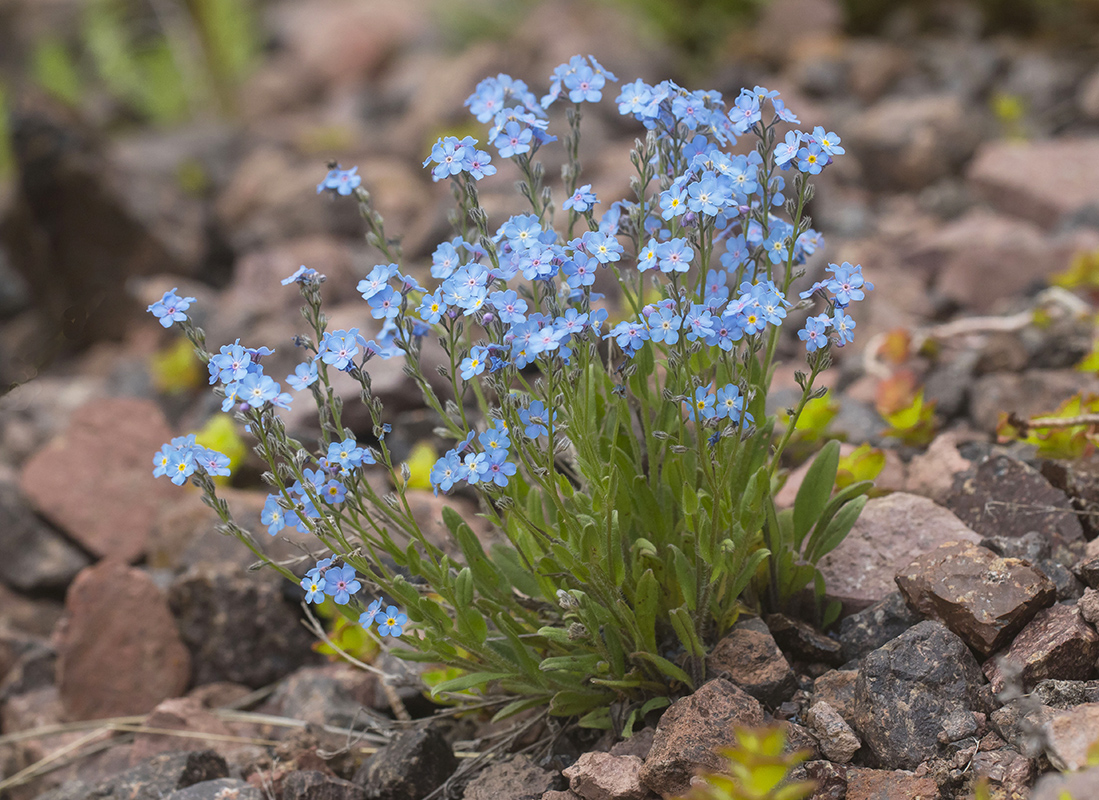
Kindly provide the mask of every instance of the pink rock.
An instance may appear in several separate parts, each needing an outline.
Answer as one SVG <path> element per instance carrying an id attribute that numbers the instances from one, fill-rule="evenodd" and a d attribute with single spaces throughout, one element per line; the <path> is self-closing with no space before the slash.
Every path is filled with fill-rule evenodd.
<path id="1" fill-rule="evenodd" d="M 1029 219 L 1044 227 L 1052 227 L 1065 217 L 1089 205 L 1099 204 L 1099 138 L 1061 138 L 1034 142 L 990 141 L 981 146 L 967 171 L 967 181 L 977 193 L 1002 212 Z"/>
<path id="2" fill-rule="evenodd" d="M 1099 635 L 1082 617 L 1078 607 L 1058 604 L 1039 612 L 1002 653 L 1002 658 L 993 658 L 985 662 L 983 669 L 995 692 L 999 692 L 1004 688 L 1009 671 L 1015 674 L 1026 692 L 1046 678 L 1073 681 L 1085 680 L 1093 673 L 1099 653 Z"/>
<path id="3" fill-rule="evenodd" d="M 847 800 L 939 800 L 940 796 L 937 784 L 930 776 L 918 777 L 908 772 L 858 768 L 850 768 L 847 773 Z"/>
<path id="4" fill-rule="evenodd" d="M 941 294 L 954 300 L 964 307 L 983 312 L 991 310 L 998 301 L 1023 294 L 1033 283 L 1045 281 L 1053 273 L 1067 268 L 1071 259 L 1083 243 L 1082 237 L 1092 241 L 1094 236 L 1067 236 L 1051 240 L 1036 224 L 978 209 L 949 223 L 922 243 L 907 260 L 914 265 L 933 269 L 936 275 L 935 284 Z"/>
<path id="5" fill-rule="evenodd" d="M 640 757 L 629 755 L 619 756 L 601 752 L 589 752 L 581 755 L 577 762 L 563 771 L 563 775 L 569 780 L 571 790 L 586 800 L 643 800 L 647 797 L 652 797 L 652 793 L 640 782 L 639 775 L 644 762 Z"/>
<path id="6" fill-rule="evenodd" d="M 95 555 L 133 561 L 142 556 L 158 508 L 175 493 L 183 490 L 153 476 L 153 456 L 173 435 L 159 409 L 150 401 L 132 398 L 112 398 L 93 402 L 76 411 L 66 432 L 33 455 L 23 468 L 19 485 L 35 509 Z"/>
<path id="7" fill-rule="evenodd" d="M 1064 771 L 1082 769 L 1091 763 L 1088 754 L 1090 747 L 1099 737 L 1099 703 L 1084 703 L 1057 714 L 1042 727 L 1045 738 L 1045 751 L 1052 765 L 1057 769 Z"/>
<path id="8" fill-rule="evenodd" d="M 962 456 L 958 449 L 961 437 L 953 432 L 946 432 L 936 437 L 924 453 L 914 456 L 908 464 L 906 491 L 929 498 L 940 504 L 948 497 L 952 489 L 955 475 L 971 467 L 972 462 Z"/>
<path id="9" fill-rule="evenodd" d="M 870 500 L 850 533 L 837 548 L 820 560 L 818 565 L 825 579 L 828 596 L 842 602 L 848 615 L 874 604 L 895 589 L 894 575 L 918 556 L 946 542 L 957 541 L 978 543 L 980 538 L 951 512 L 927 498 L 901 492 Z"/>
<path id="10" fill-rule="evenodd" d="M 728 763 L 715 751 L 736 744 L 735 727 L 759 727 L 764 721 L 763 711 L 758 701 L 728 681 L 718 678 L 709 681 L 692 694 L 673 703 L 664 713 L 658 725 L 653 744 L 640 774 L 642 783 L 654 792 L 666 796 L 681 794 L 689 788 L 691 777 L 701 770 L 719 771 Z"/>
<path id="11" fill-rule="evenodd" d="M 61 697 L 69 717 L 77 720 L 147 713 L 166 698 L 181 695 L 190 678 L 190 656 L 180 637 L 164 596 L 146 574 L 113 560 L 109 560 L 82 571 L 70 586 L 66 600 L 67 615 L 59 627 L 57 638 L 58 661 L 57 680 Z"/>

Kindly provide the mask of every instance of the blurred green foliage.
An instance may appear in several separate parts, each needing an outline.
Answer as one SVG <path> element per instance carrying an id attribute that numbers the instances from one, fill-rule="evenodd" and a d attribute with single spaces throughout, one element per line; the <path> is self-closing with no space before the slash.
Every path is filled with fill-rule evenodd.
<path id="1" fill-rule="evenodd" d="M 34 43 L 26 70 L 33 83 L 64 103 L 79 107 L 92 91 L 104 91 L 136 119 L 160 125 L 171 124 L 202 115 L 234 113 L 237 88 L 258 59 L 262 41 L 254 0 L 184 0 L 180 2 L 162 3 L 139 0 L 89 0 L 79 21 L 79 32 L 73 41 L 51 36 Z M 11 174 L 13 166 L 10 144 L 7 93 L 0 83 L 0 181 Z"/>

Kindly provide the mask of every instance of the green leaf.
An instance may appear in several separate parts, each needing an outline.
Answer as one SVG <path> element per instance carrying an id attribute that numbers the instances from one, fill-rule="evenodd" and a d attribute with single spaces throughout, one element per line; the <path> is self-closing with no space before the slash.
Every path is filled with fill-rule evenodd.
<path id="1" fill-rule="evenodd" d="M 685 605 L 671 611 L 669 617 L 673 627 L 680 641 L 691 656 L 700 657 L 705 656 L 705 649 L 698 636 L 693 620 Z"/>
<path id="2" fill-rule="evenodd" d="M 508 678 L 514 677 L 512 673 L 506 672 L 474 672 L 438 684 L 432 688 L 430 693 L 433 698 L 444 692 L 460 692 L 483 686 L 491 682 Z"/>
<path id="3" fill-rule="evenodd" d="M 482 614 L 472 606 L 461 606 L 456 609 L 457 623 L 457 631 L 459 636 L 471 638 L 474 644 L 479 647 L 486 640 L 488 632 L 488 626 Z"/>
<path id="4" fill-rule="evenodd" d="M 797 493 L 794 505 L 793 526 L 795 548 L 800 551 L 803 540 L 819 519 L 827 504 L 833 489 L 840 456 L 839 441 L 832 440 L 822 448 L 810 467 Z"/>
<path id="5" fill-rule="evenodd" d="M 673 566 L 679 587 L 687 604 L 687 609 L 694 612 L 697 602 L 697 587 L 695 573 L 683 551 L 674 545 L 670 545 L 668 549 L 672 552 Z"/>
<path id="6" fill-rule="evenodd" d="M 868 499 L 866 495 L 862 495 L 846 504 L 839 510 L 823 532 L 819 534 L 815 529 L 810 539 L 807 550 L 807 558 L 814 564 L 840 544 L 854 525 L 866 504 Z"/>
<path id="7" fill-rule="evenodd" d="M 652 569 L 645 570 L 637 584 L 635 592 L 634 611 L 635 620 L 640 632 L 644 649 L 654 653 L 657 649 L 656 640 L 656 619 L 661 591 Z"/>
<path id="8" fill-rule="evenodd" d="M 611 696 L 603 692 L 584 692 L 572 690 L 561 690 L 554 695 L 550 702 L 549 709 L 550 714 L 556 716 L 579 716 L 600 707 L 606 707 L 609 703 Z"/>
<path id="9" fill-rule="evenodd" d="M 583 716 L 578 720 L 577 724 L 583 728 L 609 730 L 612 726 L 609 707 L 603 707 L 594 710 Z"/>
<path id="10" fill-rule="evenodd" d="M 698 502 L 698 490 L 692 483 L 684 483 L 681 498 L 681 505 L 685 514 L 689 516 L 693 516 L 697 514 L 699 505 Z"/>
<path id="11" fill-rule="evenodd" d="M 491 559 L 498 569 L 507 579 L 514 588 L 528 597 L 537 597 L 540 593 L 540 588 L 536 578 L 524 565 L 516 548 L 497 542 L 490 546 Z"/>
<path id="12" fill-rule="evenodd" d="M 693 683 L 685 671 L 670 661 L 660 656 L 649 652 L 639 651 L 630 655 L 631 659 L 647 661 L 662 674 L 671 679 L 682 683 L 693 691 L 694 687 Z"/>
<path id="13" fill-rule="evenodd" d="M 600 655 L 596 653 L 582 655 L 572 655 L 546 658 L 542 660 L 539 668 L 544 672 L 557 671 L 564 671 L 581 673 L 585 675 L 590 675 L 596 673 L 596 666 L 602 659 Z"/>

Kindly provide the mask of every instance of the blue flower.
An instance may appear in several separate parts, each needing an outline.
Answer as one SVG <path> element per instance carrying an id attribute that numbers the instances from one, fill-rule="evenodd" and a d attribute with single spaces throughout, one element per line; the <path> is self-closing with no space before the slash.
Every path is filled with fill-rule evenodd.
<path id="1" fill-rule="evenodd" d="M 819 145 L 812 142 L 798 150 L 798 162 L 797 167 L 801 172 L 811 174 L 819 174 L 825 164 L 827 157 L 822 151 Z"/>
<path id="2" fill-rule="evenodd" d="M 498 313 L 501 321 L 509 325 L 525 322 L 528 305 L 526 301 L 520 298 L 514 290 L 506 291 L 497 291 L 490 294 L 488 299 Z"/>
<path id="3" fill-rule="evenodd" d="M 551 421 L 548 416 L 544 403 L 540 400 L 533 400 L 527 408 L 520 409 L 518 413 L 521 423 L 525 426 L 524 433 L 529 439 L 536 439 L 541 436 L 545 436 L 549 434 L 548 426 Z M 557 417 L 556 410 L 553 415 L 553 420 Z"/>
<path id="4" fill-rule="evenodd" d="M 710 386 L 706 386 L 700 386 L 695 390 L 693 403 L 688 404 L 688 418 L 694 421 L 716 417 L 715 400 L 715 396 L 710 394 Z"/>
<path id="5" fill-rule="evenodd" d="M 387 636 L 398 637 L 402 635 L 403 631 L 403 627 L 407 622 L 407 616 L 399 611 L 396 606 L 389 606 L 384 613 L 376 613 L 375 620 L 378 624 L 378 632 L 380 636 Z"/>
<path id="6" fill-rule="evenodd" d="M 597 201 L 596 195 L 592 190 L 592 184 L 586 184 L 576 189 L 572 196 L 565 200 L 562 204 L 562 209 L 572 209 L 579 213 L 590 210 Z"/>
<path id="7" fill-rule="evenodd" d="M 303 265 L 291 275 L 281 281 L 281 285 L 285 286 L 294 283 L 304 284 L 319 283 L 325 281 L 325 276 L 313 269 L 309 269 Z"/>
<path id="8" fill-rule="evenodd" d="M 302 579 L 300 584 L 302 588 L 306 590 L 306 594 L 305 599 L 306 603 L 312 603 L 319 604 L 323 601 L 325 594 L 326 582 L 323 577 L 312 577 L 308 575 Z"/>
<path id="9" fill-rule="evenodd" d="M 350 195 L 361 183 L 361 177 L 356 174 L 358 167 L 353 167 L 349 170 L 343 170 L 338 167 L 329 170 L 325 177 L 317 187 L 318 194 L 327 189 L 331 189 L 344 196 Z"/>
<path id="10" fill-rule="evenodd" d="M 277 535 L 286 525 L 285 512 L 279 502 L 279 497 L 270 493 L 266 499 L 264 507 L 261 513 L 261 523 L 267 525 L 268 533 L 272 536 Z"/>
<path id="11" fill-rule="evenodd" d="M 845 343 L 853 341 L 853 330 L 856 326 L 856 323 L 850 316 L 846 315 L 842 308 L 836 308 L 832 321 L 832 328 L 838 336 L 836 340 L 836 344 L 841 347 L 845 345 Z"/>
<path id="12" fill-rule="evenodd" d="M 329 445 L 327 458 L 330 463 L 334 463 L 347 470 L 365 464 L 375 463 L 374 459 L 370 452 L 361 446 L 352 438 L 348 438 L 340 442 L 334 442 Z"/>
<path id="13" fill-rule="evenodd" d="M 447 306 L 443 299 L 443 290 L 438 288 L 432 293 L 424 296 L 419 307 L 418 312 L 423 321 L 430 324 L 437 324 L 446 312 Z"/>
<path id="14" fill-rule="evenodd" d="M 234 344 L 221 346 L 219 354 L 211 357 L 207 365 L 210 376 L 210 385 L 219 381 L 225 384 L 241 380 L 248 374 L 248 369 L 252 362 L 251 355 L 239 343 L 239 338 Z"/>
<path id="15" fill-rule="evenodd" d="M 439 139 L 433 147 L 430 156 L 423 163 L 424 167 L 433 162 L 437 165 L 432 170 L 433 181 L 437 181 L 458 174 L 468 168 L 473 149 L 452 135 Z M 471 144 L 476 144 L 475 140 L 470 139 Z"/>
<path id="16" fill-rule="evenodd" d="M 801 145 L 802 135 L 799 131 L 793 130 L 786 133 L 784 141 L 778 144 L 774 150 L 774 156 L 775 164 L 781 168 L 787 168 L 790 162 L 796 159 Z"/>
<path id="17" fill-rule="evenodd" d="M 506 158 L 529 152 L 531 148 L 530 142 L 533 136 L 532 128 L 522 127 L 516 120 L 507 122 L 493 143 L 498 150 L 501 157 Z"/>
<path id="18" fill-rule="evenodd" d="M 676 238 L 660 243 L 657 247 L 658 266 L 661 272 L 668 274 L 673 272 L 686 273 L 689 269 L 689 265 L 694 255 L 694 250 L 686 238 Z"/>
<path id="19" fill-rule="evenodd" d="M 349 330 L 341 330 L 326 332 L 321 341 L 318 351 L 318 357 L 325 363 L 330 365 L 339 370 L 346 370 L 352 363 L 359 350 L 360 345 L 365 346 L 366 342 L 355 327 Z"/>
<path id="20" fill-rule="evenodd" d="M 366 277 L 358 282 L 356 289 L 365 300 L 369 300 L 388 286 L 388 281 L 398 274 L 399 268 L 397 264 L 392 263 L 387 265 L 376 265 Z"/>
<path id="21" fill-rule="evenodd" d="M 170 455 L 165 466 L 165 474 L 170 476 L 172 483 L 176 485 L 182 485 L 190 475 L 194 473 L 196 465 L 191 447 L 183 450 L 177 449 Z"/>
<path id="22" fill-rule="evenodd" d="M 390 286 L 386 284 L 380 291 L 369 298 L 368 303 L 371 309 L 371 316 L 375 319 L 394 319 L 400 311 L 401 295 Z"/>
<path id="23" fill-rule="evenodd" d="M 623 246 L 612 236 L 599 231 L 586 231 L 582 238 L 583 250 L 601 264 L 619 260 L 624 250 Z"/>
<path id="24" fill-rule="evenodd" d="M 852 266 L 849 262 L 844 262 L 840 265 L 829 264 L 825 271 L 833 273 L 833 277 L 825 281 L 825 287 L 834 294 L 836 304 L 842 307 L 848 306 L 850 302 L 865 299 L 864 288 L 867 292 L 874 289 L 873 284 L 864 281 L 861 271 L 861 265 Z"/>
<path id="25" fill-rule="evenodd" d="M 478 375 L 484 372 L 487 365 L 488 355 L 488 351 L 486 347 L 482 346 L 475 346 L 471 348 L 470 355 L 463 360 L 460 365 L 460 373 L 462 378 L 467 381 L 472 379 L 474 375 Z"/>
<path id="26" fill-rule="evenodd" d="M 164 328 L 170 328 L 174 322 L 183 322 L 188 318 L 185 312 L 191 303 L 197 300 L 193 297 L 180 297 L 176 295 L 177 287 L 165 292 L 161 299 L 148 306 L 147 310 L 156 317 Z"/>
<path id="27" fill-rule="evenodd" d="M 294 374 L 286 377 L 287 383 L 296 391 L 301 391 L 309 387 L 318 380 L 318 369 L 315 361 L 311 360 L 297 365 Z"/>
<path id="28" fill-rule="evenodd" d="M 676 315 L 673 309 L 667 308 L 661 308 L 649 316 L 648 320 L 651 342 L 663 342 L 669 346 L 675 344 L 678 340 L 683 321 L 683 317 Z"/>
<path id="29" fill-rule="evenodd" d="M 840 137 L 833 132 L 826 132 L 824 128 L 820 126 L 816 126 L 810 138 L 820 149 L 826 156 L 830 157 L 845 153 L 845 149 L 840 146 Z"/>
<path id="30" fill-rule="evenodd" d="M 638 262 L 637 267 L 638 271 L 643 272 L 647 271 L 657 265 L 657 252 L 659 244 L 655 238 L 651 238 L 638 255 Z"/>
<path id="31" fill-rule="evenodd" d="M 359 622 L 364 628 L 369 629 L 379 612 L 384 601 L 384 598 L 380 597 L 368 605 L 365 611 L 360 615 Z"/>
<path id="32" fill-rule="evenodd" d="M 507 486 L 509 482 L 509 476 L 515 475 L 517 471 L 517 465 L 506 460 L 509 455 L 507 450 L 502 449 L 494 451 L 489 455 L 488 460 L 487 480 L 501 487 Z"/>
<path id="33" fill-rule="evenodd" d="M 829 340 L 826 331 L 831 325 L 831 320 L 825 313 L 807 319 L 804 328 L 798 331 L 798 336 L 806 345 L 807 352 L 811 353 L 826 346 Z"/>
<path id="34" fill-rule="evenodd" d="M 753 416 L 743 410 L 744 400 L 737 385 L 731 383 L 717 390 L 716 395 L 715 414 L 717 419 L 728 419 L 732 422 L 739 423 L 742 416 L 745 422 L 754 422 Z"/>
<path id="35" fill-rule="evenodd" d="M 226 477 L 230 475 L 230 460 L 228 456 L 210 448 L 202 447 L 196 447 L 193 452 L 197 466 L 203 470 L 212 477 L 222 476 Z"/>
<path id="36" fill-rule="evenodd" d="M 313 577 L 322 577 L 331 565 L 333 560 L 332 558 L 324 558 L 316 562 L 315 566 L 306 572 L 306 576 Z"/>
<path id="37" fill-rule="evenodd" d="M 333 479 L 327 482 L 323 488 L 321 495 L 327 503 L 332 504 L 343 502 L 346 495 L 346 487 L 337 480 Z"/>
<path id="38" fill-rule="evenodd" d="M 430 479 L 436 497 L 440 489 L 445 493 L 449 492 L 456 481 L 463 480 L 467 472 L 457 451 L 451 450 L 437 460 L 430 473 Z"/>
<path id="39" fill-rule="evenodd" d="M 362 587 L 356 576 L 355 569 L 349 565 L 339 567 L 332 567 L 324 575 L 325 582 L 324 593 L 333 597 L 334 602 L 340 606 L 348 603 L 351 595 L 358 591 Z"/>

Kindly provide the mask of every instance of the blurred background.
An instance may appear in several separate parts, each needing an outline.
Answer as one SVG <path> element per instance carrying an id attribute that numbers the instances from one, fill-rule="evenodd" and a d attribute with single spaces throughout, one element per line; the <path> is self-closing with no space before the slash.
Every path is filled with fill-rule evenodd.
<path id="1" fill-rule="evenodd" d="M 0 0 L 0 343 L 0 388 L 22 384 L 60 357 L 127 336 L 135 314 L 155 293 L 145 278 L 170 275 L 152 288 L 187 281 L 259 297 L 271 289 L 245 285 L 257 264 L 279 247 L 279 275 L 312 255 L 339 261 L 363 253 L 354 205 L 317 203 L 308 191 L 330 159 L 357 166 L 412 261 L 423 259 L 444 235 L 446 193 L 431 186 L 418 164 L 439 134 L 480 132 L 461 104 L 481 77 L 505 70 L 541 91 L 553 66 L 575 53 L 592 53 L 624 80 L 672 78 L 691 88 L 713 88 L 735 97 L 741 86 L 763 83 L 781 89 L 807 126 L 822 124 L 843 136 L 851 154 L 827 175 L 813 212 L 823 233 L 858 239 L 882 231 L 881 211 L 903 194 L 942 219 L 954 219 L 975 200 L 962 177 L 982 141 L 1091 134 L 1099 121 L 1098 0 L 901 0 L 470 0 L 465 2 L 350 0 Z M 587 114 L 586 175 L 609 201 L 626 193 L 624 154 L 639 131 L 614 111 L 612 88 L 603 105 Z M 498 180 L 502 210 L 510 181 Z"/>

